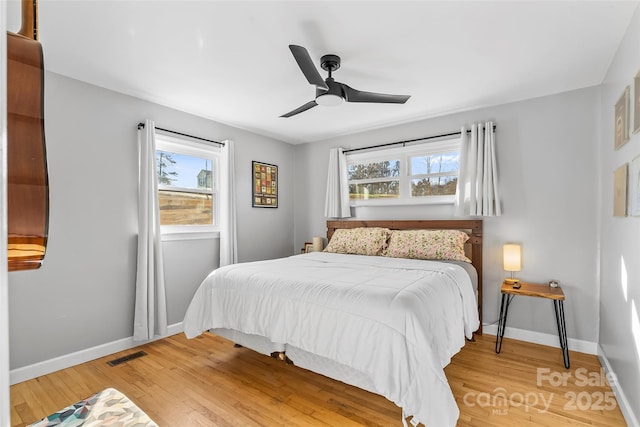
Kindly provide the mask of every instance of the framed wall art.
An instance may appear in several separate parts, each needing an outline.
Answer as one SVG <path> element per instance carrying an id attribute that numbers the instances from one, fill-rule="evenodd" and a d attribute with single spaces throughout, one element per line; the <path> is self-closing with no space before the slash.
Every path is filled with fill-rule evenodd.
<path id="1" fill-rule="evenodd" d="M 634 79 L 634 89 L 633 102 L 632 100 L 634 114 L 633 133 L 638 133 L 640 130 L 640 70 L 639 70 Z"/>
<path id="2" fill-rule="evenodd" d="M 627 216 L 627 188 L 628 164 L 626 163 L 614 170 L 614 178 L 613 183 L 614 187 L 613 202 L 613 215 L 617 217 L 622 217 Z"/>
<path id="3" fill-rule="evenodd" d="M 256 161 L 252 161 L 253 190 L 252 193 L 252 207 L 257 207 L 278 208 L 278 166 Z"/>
<path id="4" fill-rule="evenodd" d="M 640 155 L 632 160 L 630 164 L 629 173 L 629 188 L 628 190 L 630 194 L 629 213 L 632 216 L 640 216 Z"/>
<path id="5" fill-rule="evenodd" d="M 627 86 L 615 105 L 614 126 L 614 148 L 616 150 L 626 143 L 629 139 L 629 93 L 630 91 L 629 86 Z"/>

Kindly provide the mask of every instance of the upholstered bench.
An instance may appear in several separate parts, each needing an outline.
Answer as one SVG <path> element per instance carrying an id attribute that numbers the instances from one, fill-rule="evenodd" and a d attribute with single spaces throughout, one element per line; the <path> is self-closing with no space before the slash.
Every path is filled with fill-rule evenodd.
<path id="1" fill-rule="evenodd" d="M 114 388 L 108 388 L 46 417 L 39 421 L 27 427 L 49 427 L 58 426 L 62 427 L 99 426 L 105 425 L 123 427 L 158 427 L 158 425 L 153 421 L 139 408 L 123 394 Z"/>

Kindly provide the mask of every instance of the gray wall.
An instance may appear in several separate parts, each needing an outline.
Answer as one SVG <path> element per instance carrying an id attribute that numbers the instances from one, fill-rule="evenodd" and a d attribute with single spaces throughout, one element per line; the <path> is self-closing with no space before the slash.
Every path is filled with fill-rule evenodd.
<path id="1" fill-rule="evenodd" d="M 617 150 L 613 150 L 614 120 L 614 106 L 626 86 L 631 86 L 631 104 L 634 104 L 633 87 L 633 78 L 640 70 L 640 9 L 637 9 L 625 36 L 613 60 L 602 87 L 600 140 L 598 148 L 601 186 L 600 227 L 601 254 L 600 259 L 600 345 L 604 354 L 617 376 L 617 380 L 628 400 L 630 409 L 635 410 L 636 424 L 640 418 L 640 265 L 640 217 L 613 217 L 613 171 L 620 166 L 631 161 L 640 154 L 640 133 L 631 136 L 629 142 Z M 626 270 L 626 285 L 623 275 Z M 631 115 L 633 125 L 633 107 Z"/>
<path id="2" fill-rule="evenodd" d="M 137 143 L 136 123 L 150 117 L 159 126 L 217 140 L 231 139 L 236 142 L 236 174 L 237 178 L 239 259 L 245 261 L 286 256 L 293 254 L 293 149 L 291 145 L 51 73 L 45 73 L 45 125 L 50 183 L 50 224 L 48 249 L 43 267 L 35 271 L 9 273 L 10 335 L 11 370 L 17 368 L 132 336 L 137 232 Z M 164 241 L 169 324 L 181 322 L 191 297 L 206 274 L 218 265 L 218 240 Z M 251 159 L 280 165 L 279 205 L 277 209 L 251 208 Z"/>
<path id="3" fill-rule="evenodd" d="M 598 139 L 599 88 L 588 88 L 566 93 L 452 115 L 296 147 L 296 167 L 298 179 L 294 188 L 297 199 L 295 215 L 295 237 L 297 246 L 314 235 L 325 235 L 325 219 L 323 214 L 329 147 L 352 148 L 456 131 L 463 125 L 476 121 L 494 120 L 497 126 L 496 142 L 497 158 L 504 213 L 501 217 L 484 219 L 484 322 L 495 322 L 498 316 L 499 286 L 507 273 L 502 270 L 502 245 L 508 241 L 522 243 L 523 259 L 522 271 L 516 276 L 528 281 L 547 281 L 553 278 L 559 280 L 568 298 L 565 306 L 569 337 L 596 343 L 598 336 L 597 236 L 594 231 L 597 221 L 596 174 L 596 143 Z M 521 298 L 513 303 L 518 307 L 509 313 L 509 327 L 557 335 L 552 304 L 534 299 Z M 453 216 L 453 205 L 430 206 L 360 207 L 351 210 L 357 219 L 416 219 L 449 218 Z"/>

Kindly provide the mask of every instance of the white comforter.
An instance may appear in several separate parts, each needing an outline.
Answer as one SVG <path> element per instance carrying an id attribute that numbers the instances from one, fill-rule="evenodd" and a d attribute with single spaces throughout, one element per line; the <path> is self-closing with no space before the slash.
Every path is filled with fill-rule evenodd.
<path id="1" fill-rule="evenodd" d="M 231 265 L 213 271 L 199 287 L 187 311 L 184 321 L 185 333 L 190 339 L 211 328 L 227 328 L 267 337 L 273 342 L 292 345 L 367 373 L 372 379 L 376 391 L 403 408 L 404 414 L 430 427 L 455 426 L 459 413 L 443 369 L 464 344 L 464 335 L 470 338 L 479 325 L 476 300 L 471 280 L 462 267 L 449 263 L 391 258 L 333 254 L 316 252 L 287 258 Z"/>

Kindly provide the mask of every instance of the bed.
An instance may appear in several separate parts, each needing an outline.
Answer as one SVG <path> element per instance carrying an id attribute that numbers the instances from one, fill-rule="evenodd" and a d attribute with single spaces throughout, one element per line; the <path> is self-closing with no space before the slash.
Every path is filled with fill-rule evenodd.
<path id="1" fill-rule="evenodd" d="M 427 426 L 454 426 L 460 414 L 443 370 L 453 356 L 477 333 L 481 333 L 482 295 L 482 220 L 327 221 L 328 247 L 322 252 L 314 252 L 273 260 L 236 264 L 214 270 L 201 284 L 189 306 L 183 324 L 186 336 L 192 338 L 208 331 L 266 355 L 276 355 L 298 366 L 386 397 L 403 409 L 403 424 L 408 416 L 413 424 L 421 423 Z M 464 253 L 453 256 L 436 244 L 439 251 L 423 253 L 406 245 L 406 239 L 420 237 L 420 247 L 430 246 L 423 239 L 441 239 L 441 234 L 456 241 Z M 362 242 L 355 249 L 348 242 Z M 378 244 L 384 240 L 382 252 Z"/>

